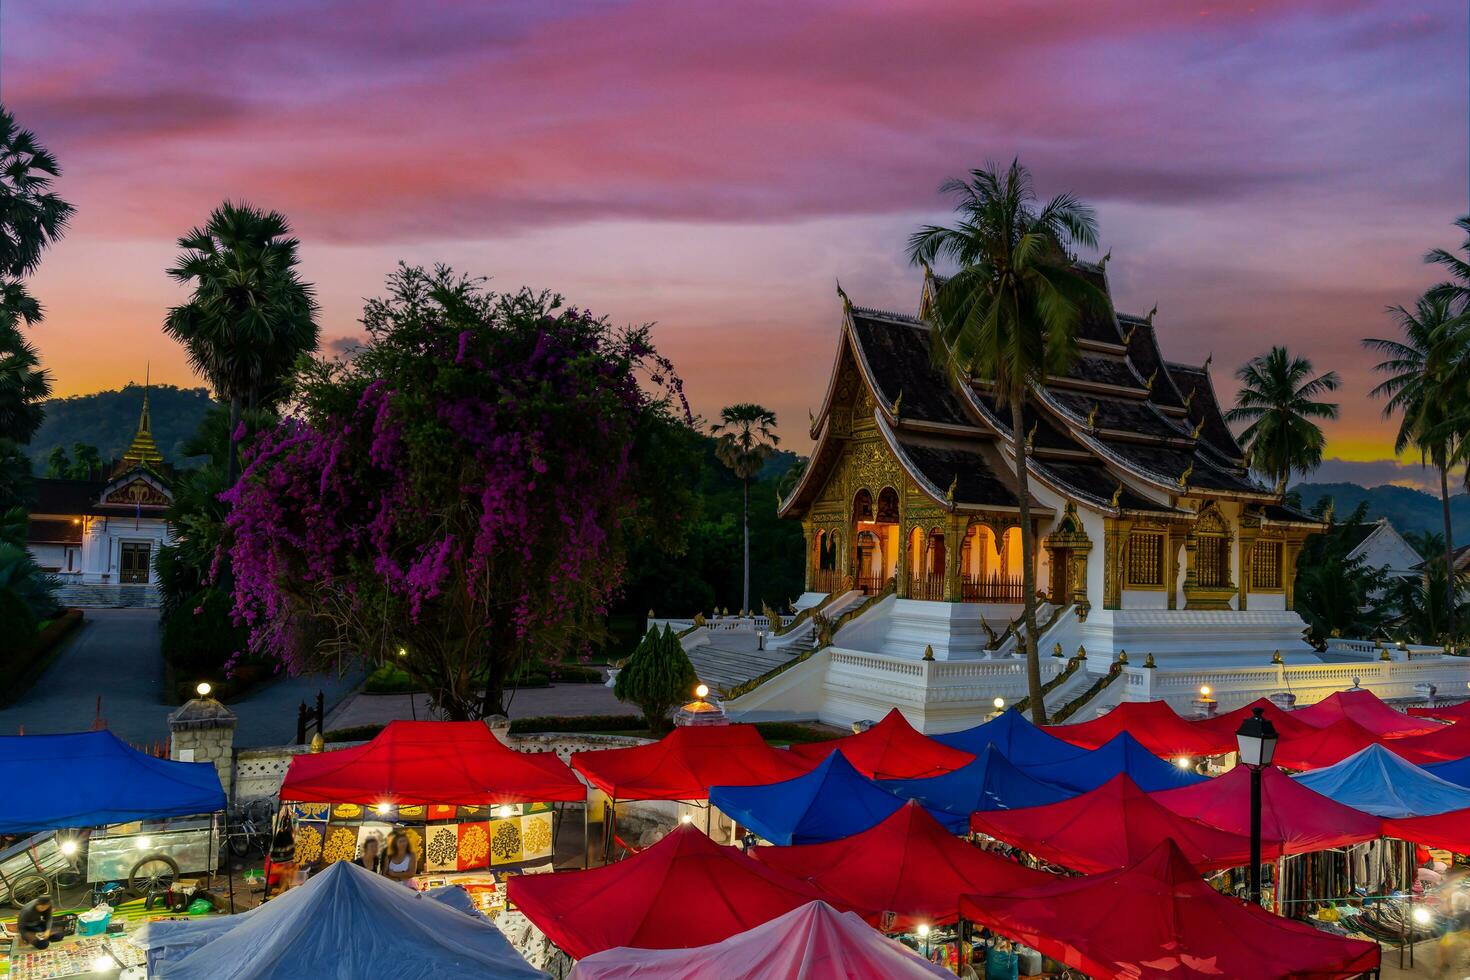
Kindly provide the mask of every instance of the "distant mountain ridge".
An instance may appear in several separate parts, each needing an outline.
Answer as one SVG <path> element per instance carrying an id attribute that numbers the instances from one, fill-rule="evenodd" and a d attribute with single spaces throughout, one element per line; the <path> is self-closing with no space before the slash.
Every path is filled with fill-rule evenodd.
<path id="1" fill-rule="evenodd" d="M 1351 483 L 1303 483 L 1290 488 L 1300 493 L 1303 506 L 1309 509 L 1322 497 L 1331 497 L 1334 502 L 1334 513 L 1339 520 L 1345 518 L 1364 500 L 1368 505 L 1367 516 L 1371 521 L 1385 516 L 1400 533 L 1428 531 L 1443 534 L 1443 524 L 1440 497 L 1417 489 L 1390 485 L 1367 488 Z M 1456 544 L 1470 543 L 1470 496 L 1462 492 L 1450 497 L 1451 523 Z"/>
<path id="2" fill-rule="evenodd" d="M 48 455 L 60 445 L 70 453 L 72 445 L 79 442 L 96 446 L 102 459 L 109 462 L 121 456 L 137 431 L 144 394 L 143 385 L 130 384 L 121 389 L 47 400 L 44 404 L 45 420 L 27 449 L 36 475 L 43 475 Z M 171 465 L 188 468 L 194 462 L 182 455 L 184 443 L 192 436 L 213 402 L 205 388 L 181 388 L 169 385 L 153 385 L 149 390 L 150 415 L 154 438 L 165 458 Z"/>

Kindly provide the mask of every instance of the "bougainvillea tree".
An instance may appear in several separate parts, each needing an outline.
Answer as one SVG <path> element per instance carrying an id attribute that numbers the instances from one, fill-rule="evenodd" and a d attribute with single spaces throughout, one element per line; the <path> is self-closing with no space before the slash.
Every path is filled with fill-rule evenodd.
<path id="1" fill-rule="evenodd" d="M 622 580 L 627 540 L 678 521 L 677 506 L 652 512 L 639 447 L 657 426 L 682 425 L 689 414 L 671 365 L 653 351 L 646 328 L 612 329 L 605 320 L 561 305 L 559 297 L 528 291 L 498 295 L 447 269 L 398 268 L 383 299 L 368 302 L 363 319 L 369 339 L 348 363 L 315 366 L 298 384 L 297 411 L 253 444 L 240 482 L 226 494 L 236 614 L 249 629 L 252 646 L 299 672 L 354 658 L 394 661 L 428 688 L 445 717 L 460 719 L 503 713 L 518 670 L 532 661 L 556 661 L 597 641 L 606 604 Z"/>

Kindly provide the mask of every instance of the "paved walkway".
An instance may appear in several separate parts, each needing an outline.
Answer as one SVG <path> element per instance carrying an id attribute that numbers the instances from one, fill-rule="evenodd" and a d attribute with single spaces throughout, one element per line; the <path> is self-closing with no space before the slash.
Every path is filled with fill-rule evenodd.
<path id="1" fill-rule="evenodd" d="M 88 609 L 82 626 L 65 641 L 65 648 L 17 704 L 0 711 L 0 733 L 51 734 L 91 729 L 101 700 L 101 714 L 110 730 L 137 745 L 163 741 L 168 735 L 167 716 L 175 707 L 161 702 L 163 675 L 158 617 L 156 609 Z M 284 744 L 294 739 L 297 704 L 313 701 L 318 690 L 324 690 L 329 710 L 357 685 L 357 678 L 314 677 L 282 678 L 257 689 L 252 695 L 230 706 L 239 717 L 236 739 L 238 748 Z"/>
<path id="2" fill-rule="evenodd" d="M 530 688 L 516 692 L 509 708 L 510 718 L 553 716 L 634 715 L 641 713 L 636 706 L 618 701 L 610 688 L 600 684 L 556 684 L 548 688 Z M 327 731 L 363 725 L 384 724 L 393 720 L 416 718 L 420 720 L 432 718 L 427 695 L 371 695 L 358 693 L 349 697 L 335 710 L 328 713 L 326 727 Z"/>

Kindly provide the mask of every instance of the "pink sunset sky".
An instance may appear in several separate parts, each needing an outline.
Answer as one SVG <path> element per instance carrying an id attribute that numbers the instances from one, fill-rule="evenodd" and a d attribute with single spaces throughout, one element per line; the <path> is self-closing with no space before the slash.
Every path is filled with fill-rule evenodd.
<path id="1" fill-rule="evenodd" d="M 709 417 L 730 401 L 760 401 L 778 412 L 789 448 L 807 450 L 807 410 L 820 402 L 839 326 L 838 277 L 857 304 L 912 310 L 920 278 L 903 257 L 904 240 L 916 223 L 944 218 L 939 181 L 989 160 L 1022 158 L 1046 194 L 1069 189 L 1097 207 L 1118 308 L 1142 313 L 1154 306 L 1167 357 L 1197 363 L 1213 352 L 1217 386 L 1231 398 L 1230 370 L 1281 341 L 1345 380 L 1322 479 L 1419 482 L 1423 471 L 1392 462 L 1392 428 L 1369 397 L 1373 361 L 1357 341 L 1392 330 L 1383 307 L 1408 302 L 1437 276 L 1421 260 L 1427 248 L 1460 244 L 1450 221 L 1467 210 L 1466 10 L 1462 4 L 1407 5 L 1392 0 L 1200 3 L 1169 1 L 992 0 L 774 3 L 653 0 L 436 4 L 370 0 L 135 3 L 21 0 L 4 6 L 0 97 L 62 160 L 61 193 L 78 207 L 75 222 L 31 283 L 50 316 L 33 334 L 62 395 L 142 380 L 198 384 L 159 323 L 184 292 L 165 277 L 178 237 L 226 197 L 285 211 L 303 241 L 304 272 L 318 287 L 325 339 L 351 338 L 360 309 L 398 260 L 447 263 L 500 285 L 548 287 L 619 322 L 656 321 L 655 339 L 684 375 L 695 410 Z"/>

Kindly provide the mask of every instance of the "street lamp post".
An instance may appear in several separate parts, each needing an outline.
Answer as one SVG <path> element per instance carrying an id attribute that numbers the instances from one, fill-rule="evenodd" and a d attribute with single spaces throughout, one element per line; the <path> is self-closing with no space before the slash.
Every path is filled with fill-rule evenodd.
<path id="1" fill-rule="evenodd" d="M 1264 715 L 1263 708 L 1253 708 L 1251 717 L 1244 720 L 1236 733 L 1240 760 L 1251 772 L 1249 899 L 1251 903 L 1259 905 L 1261 899 L 1262 771 L 1271 765 L 1278 737 L 1273 725 Z"/>

